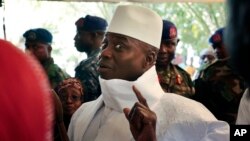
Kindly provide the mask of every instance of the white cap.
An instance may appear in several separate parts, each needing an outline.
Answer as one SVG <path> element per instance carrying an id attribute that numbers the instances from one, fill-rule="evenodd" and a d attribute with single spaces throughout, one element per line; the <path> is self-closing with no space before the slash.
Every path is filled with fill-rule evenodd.
<path id="1" fill-rule="evenodd" d="M 210 48 L 206 48 L 202 50 L 200 54 L 200 56 L 206 55 L 210 55 L 216 57 L 215 52 Z"/>
<path id="2" fill-rule="evenodd" d="M 117 7 L 112 19 L 109 25 L 107 32 L 117 33 L 120 34 L 128 36 L 149 44 L 157 48 L 160 48 L 161 40 L 163 25 L 162 19 L 160 16 L 150 9 L 139 6 L 131 5 L 121 5 Z"/>

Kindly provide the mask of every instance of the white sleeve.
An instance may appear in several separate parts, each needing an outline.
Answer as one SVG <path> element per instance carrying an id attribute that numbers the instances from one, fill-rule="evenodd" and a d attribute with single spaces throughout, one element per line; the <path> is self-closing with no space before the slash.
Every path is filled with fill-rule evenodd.
<path id="1" fill-rule="evenodd" d="M 67 133 L 70 141 L 75 141 L 74 135 L 76 131 L 75 130 L 77 123 L 78 118 L 82 117 L 81 116 L 82 111 L 83 111 L 85 106 L 82 106 L 85 104 L 82 104 L 81 107 L 78 108 L 76 112 L 75 110 L 75 113 L 72 115 L 70 123 L 68 128 L 68 132 Z"/>
<path id="2" fill-rule="evenodd" d="M 159 141 L 229 141 L 230 136 L 229 133 L 229 126 L 226 122 L 222 121 L 204 121 L 200 122 L 195 121 L 191 122 L 184 122 L 171 125 L 166 131 L 163 136 L 158 136 L 157 139 Z"/>
<path id="3" fill-rule="evenodd" d="M 250 123 L 250 116 L 249 118 L 250 112 L 250 96 L 248 88 L 243 95 L 241 99 L 239 107 L 238 112 L 236 123 L 238 125 L 249 125 Z"/>
<path id="4" fill-rule="evenodd" d="M 228 123 L 223 121 L 215 121 L 211 123 L 210 123 L 207 128 L 207 131 L 205 135 L 202 139 L 201 141 L 229 141 L 230 137 L 230 129 Z"/>

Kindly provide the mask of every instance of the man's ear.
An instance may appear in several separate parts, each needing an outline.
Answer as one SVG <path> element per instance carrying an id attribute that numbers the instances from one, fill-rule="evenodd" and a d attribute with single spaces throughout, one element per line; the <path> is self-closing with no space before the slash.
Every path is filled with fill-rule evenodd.
<path id="1" fill-rule="evenodd" d="M 180 39 L 178 37 L 177 41 L 177 45 L 179 43 Z"/>
<path id="2" fill-rule="evenodd" d="M 50 54 L 52 50 L 52 49 L 51 45 L 48 45 L 48 50 Z"/>
<path id="3" fill-rule="evenodd" d="M 155 64 L 157 57 L 157 51 L 149 50 L 146 55 L 146 60 L 144 66 L 144 67 L 148 69 L 149 68 L 154 65 L 155 65 Z"/>

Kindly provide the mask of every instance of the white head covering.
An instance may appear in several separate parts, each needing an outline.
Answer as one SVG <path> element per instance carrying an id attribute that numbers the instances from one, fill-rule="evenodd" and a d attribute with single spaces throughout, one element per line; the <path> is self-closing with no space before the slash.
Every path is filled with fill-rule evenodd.
<path id="1" fill-rule="evenodd" d="M 149 44 L 157 48 L 160 48 L 161 38 L 163 25 L 162 18 L 157 14 L 151 10 L 147 8 L 142 7 L 133 5 L 121 5 L 117 7 L 117 8 L 112 19 L 107 31 L 108 32 L 116 33 L 128 36 Z"/>
<path id="2" fill-rule="evenodd" d="M 202 50 L 200 54 L 200 56 L 206 55 L 210 55 L 216 57 L 215 53 L 212 48 L 206 48 Z"/>

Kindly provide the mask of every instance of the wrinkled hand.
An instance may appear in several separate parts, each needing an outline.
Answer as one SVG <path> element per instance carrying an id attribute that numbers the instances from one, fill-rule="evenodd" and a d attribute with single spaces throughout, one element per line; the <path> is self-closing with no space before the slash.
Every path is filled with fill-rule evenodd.
<path id="1" fill-rule="evenodd" d="M 156 141 L 156 124 L 157 118 L 155 113 L 149 109 L 148 105 L 146 100 L 137 89 L 133 85 L 133 90 L 138 100 L 139 101 L 135 103 L 131 110 L 128 108 L 124 108 L 123 111 L 130 125 L 130 129 L 135 140 L 138 141 Z"/>

